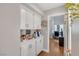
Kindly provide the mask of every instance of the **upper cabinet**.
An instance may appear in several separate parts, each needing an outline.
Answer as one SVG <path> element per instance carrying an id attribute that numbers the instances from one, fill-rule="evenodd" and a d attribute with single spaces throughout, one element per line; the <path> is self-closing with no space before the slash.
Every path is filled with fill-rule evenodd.
<path id="1" fill-rule="evenodd" d="M 23 9 L 21 11 L 21 29 L 32 29 L 33 27 L 33 13 Z"/>
<path id="2" fill-rule="evenodd" d="M 21 18 L 20 25 L 20 29 L 26 29 L 25 24 L 25 10 L 23 9 L 21 9 Z"/>
<path id="3" fill-rule="evenodd" d="M 34 14 L 34 29 L 41 29 L 41 16 L 39 14 L 35 13 Z"/>
<path id="4" fill-rule="evenodd" d="M 33 13 L 31 12 L 27 12 L 26 10 L 25 17 L 25 25 L 26 29 L 33 29 Z"/>
<path id="5" fill-rule="evenodd" d="M 31 10 L 27 8 L 27 9 L 22 8 L 21 11 L 21 29 L 41 29 L 41 16 L 37 13 L 33 12 L 35 11 L 29 11 Z"/>

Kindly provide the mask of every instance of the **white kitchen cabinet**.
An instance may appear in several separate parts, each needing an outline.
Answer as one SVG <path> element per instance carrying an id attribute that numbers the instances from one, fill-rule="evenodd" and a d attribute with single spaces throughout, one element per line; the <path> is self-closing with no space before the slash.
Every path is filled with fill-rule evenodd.
<path id="1" fill-rule="evenodd" d="M 35 40 L 33 39 L 29 40 L 27 40 L 21 43 L 21 56 L 35 56 L 36 52 L 35 51 Z"/>
<path id="2" fill-rule="evenodd" d="M 25 9 L 21 9 L 21 29 L 33 29 L 33 12 L 31 11 L 29 11 Z"/>
<path id="3" fill-rule="evenodd" d="M 21 9 L 21 29 L 41 29 L 41 16 L 38 14 L 29 10 L 25 9 Z"/>
<path id="4" fill-rule="evenodd" d="M 23 9 L 21 9 L 21 17 L 20 28 L 22 29 L 26 29 L 25 24 L 25 10 Z"/>
<path id="5" fill-rule="evenodd" d="M 41 29 L 41 16 L 39 14 L 35 13 L 34 14 L 34 29 Z"/>
<path id="6" fill-rule="evenodd" d="M 25 25 L 26 29 L 33 29 L 33 13 L 31 12 L 26 12 L 25 15 Z"/>
<path id="7" fill-rule="evenodd" d="M 37 41 L 36 52 L 37 56 L 41 51 L 41 47 L 40 43 L 41 45 L 40 39 L 37 39 Z"/>
<path id="8" fill-rule="evenodd" d="M 28 55 L 30 56 L 34 56 L 36 54 L 35 49 L 35 40 L 34 39 L 30 41 L 29 40 L 28 47 L 28 53 L 29 51 Z"/>
<path id="9" fill-rule="evenodd" d="M 42 35 L 41 38 L 40 42 L 41 44 L 40 43 L 41 49 L 42 51 L 43 49 L 43 39 L 44 39 Z"/>
<path id="10" fill-rule="evenodd" d="M 43 47 L 43 37 L 38 37 L 35 39 L 33 39 L 25 41 L 21 43 L 21 56 L 33 56 L 37 55 L 42 51 Z"/>
<path id="11" fill-rule="evenodd" d="M 41 37 L 38 37 L 36 40 L 36 55 L 37 55 L 42 51 L 43 47 L 43 41 Z"/>

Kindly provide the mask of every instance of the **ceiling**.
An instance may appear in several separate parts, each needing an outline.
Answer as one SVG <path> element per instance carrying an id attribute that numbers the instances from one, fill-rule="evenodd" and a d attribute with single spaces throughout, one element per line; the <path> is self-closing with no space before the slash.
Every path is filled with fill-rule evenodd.
<path id="1" fill-rule="evenodd" d="M 64 5 L 64 3 L 34 3 L 34 5 L 35 5 L 43 11 L 46 11 L 53 8 L 59 7 Z"/>

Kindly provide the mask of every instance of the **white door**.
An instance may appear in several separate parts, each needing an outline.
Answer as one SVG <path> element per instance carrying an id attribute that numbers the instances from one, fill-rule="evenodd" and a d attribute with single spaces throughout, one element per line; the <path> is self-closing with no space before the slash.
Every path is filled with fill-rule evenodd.
<path id="1" fill-rule="evenodd" d="M 75 56 L 79 56 L 79 18 L 74 18 L 76 19 L 73 19 L 72 25 L 71 30 L 72 28 L 71 35 L 71 42 L 72 40 L 71 45 L 71 55 Z"/>

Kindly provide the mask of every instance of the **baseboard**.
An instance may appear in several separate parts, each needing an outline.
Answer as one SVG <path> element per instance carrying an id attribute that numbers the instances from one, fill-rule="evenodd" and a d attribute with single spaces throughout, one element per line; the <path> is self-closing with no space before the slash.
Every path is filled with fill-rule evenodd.
<path id="1" fill-rule="evenodd" d="M 50 51 L 46 49 L 41 49 L 44 51 L 48 53 Z"/>

